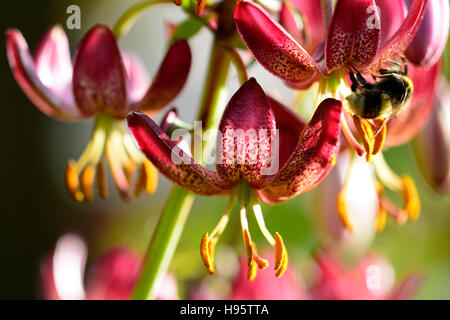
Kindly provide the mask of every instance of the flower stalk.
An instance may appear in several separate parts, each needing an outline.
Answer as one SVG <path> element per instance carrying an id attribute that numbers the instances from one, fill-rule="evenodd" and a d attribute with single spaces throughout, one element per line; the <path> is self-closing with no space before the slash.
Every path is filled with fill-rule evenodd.
<path id="1" fill-rule="evenodd" d="M 154 299 L 156 295 L 158 284 L 165 275 L 174 254 L 191 208 L 195 197 L 192 193 L 178 186 L 174 185 L 165 207 L 162 213 L 148 250 L 140 277 L 135 288 L 133 299 L 137 300 Z M 234 0 L 224 0 L 219 17 L 219 31 L 216 35 L 212 49 L 210 65 L 204 88 L 204 94 L 200 110 L 199 117 L 206 125 L 205 129 L 217 127 L 224 107 L 222 103 L 226 97 L 226 82 L 231 63 L 229 55 L 224 49 L 219 46 L 220 39 L 234 31 L 233 18 Z M 207 143 L 203 148 L 208 148 Z"/>

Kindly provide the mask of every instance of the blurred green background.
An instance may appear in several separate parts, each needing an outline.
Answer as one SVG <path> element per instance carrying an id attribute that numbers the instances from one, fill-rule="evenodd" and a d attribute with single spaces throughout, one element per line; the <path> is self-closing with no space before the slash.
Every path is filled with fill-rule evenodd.
<path id="1" fill-rule="evenodd" d="M 79 156 L 87 143 L 92 123 L 61 123 L 45 116 L 29 102 L 14 80 L 7 63 L 4 38 L 0 43 L 1 88 L 2 96 L 1 150 L 0 273 L 0 299 L 39 299 L 39 266 L 42 259 L 52 248 L 57 238 L 68 232 L 74 232 L 84 237 L 89 243 L 89 265 L 101 252 L 114 245 L 129 245 L 144 253 L 170 186 L 163 177 L 156 195 L 135 200 L 131 205 L 122 204 L 111 185 L 111 199 L 85 204 L 73 204 L 64 187 L 63 173 L 68 160 Z M 417 297 L 427 299 L 450 299 L 450 197 L 436 196 L 421 178 L 409 145 L 388 151 L 385 157 L 397 173 L 410 173 L 416 181 L 423 204 L 422 216 L 417 222 L 400 227 L 390 223 L 384 232 L 378 235 L 374 244 L 375 249 L 385 253 L 394 266 L 398 280 L 415 270 L 426 274 L 426 280 Z M 79 1 L 54 0 L 30 1 L 1 1 L 1 31 L 11 27 L 20 29 L 32 49 L 47 28 L 56 23 L 65 24 L 67 7 L 72 4 L 78 4 L 82 11 L 82 30 L 68 31 L 72 52 L 84 33 L 98 21 L 112 25 L 124 9 L 136 1 L 109 0 Z M 302 266 L 318 244 L 315 221 L 315 191 L 282 205 L 262 208 L 270 229 L 279 231 L 283 234 L 293 261 Z M 197 250 L 201 235 L 214 227 L 226 205 L 226 199 L 198 197 L 171 268 L 182 284 L 188 284 L 206 275 Z M 145 62 L 151 75 L 156 71 L 165 49 L 164 20 L 179 21 L 184 17 L 176 8 L 157 8 L 145 16 L 121 43 L 121 48 L 135 51 Z M 194 61 L 188 85 L 174 104 L 179 107 L 181 116 L 188 121 L 192 120 L 201 95 L 211 37 L 206 31 L 191 41 Z M 258 67 L 251 71 L 267 90 L 286 90 L 279 82 Z M 241 234 L 236 221 L 232 221 L 221 242 L 235 245 L 242 254 Z M 230 78 L 230 92 L 235 91 L 237 82 L 233 73 Z M 263 243 L 258 231 L 254 233 L 256 243 Z M 225 252 L 225 245 L 219 245 L 218 250 Z"/>

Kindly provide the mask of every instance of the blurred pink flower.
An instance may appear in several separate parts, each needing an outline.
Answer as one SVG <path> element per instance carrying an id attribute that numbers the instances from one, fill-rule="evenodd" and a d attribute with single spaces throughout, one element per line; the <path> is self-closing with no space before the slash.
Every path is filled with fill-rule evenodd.
<path id="1" fill-rule="evenodd" d="M 130 300 L 140 270 L 141 258 L 131 250 L 127 248 L 115 248 L 103 254 L 93 265 L 90 269 L 85 280 L 85 269 L 88 249 L 86 243 L 76 235 L 68 234 L 59 239 L 53 251 L 44 261 L 41 266 L 41 287 L 43 298 L 50 300 Z M 178 299 L 177 285 L 175 280 L 169 273 L 161 285 L 156 299 L 173 300 Z"/>

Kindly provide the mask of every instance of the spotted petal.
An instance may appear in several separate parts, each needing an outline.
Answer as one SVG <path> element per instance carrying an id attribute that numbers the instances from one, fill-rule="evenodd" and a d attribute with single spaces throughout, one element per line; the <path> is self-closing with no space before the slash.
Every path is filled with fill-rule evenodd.
<path id="1" fill-rule="evenodd" d="M 237 4 L 234 16 L 237 28 L 242 38 L 254 56 L 268 71 L 285 80 L 293 82 L 301 82 L 311 78 L 314 72 L 318 70 L 316 63 L 307 51 L 297 43 L 291 35 L 276 21 L 266 12 L 260 7 L 252 3 L 243 1 Z"/>
<path id="2" fill-rule="evenodd" d="M 392 37 L 384 43 L 382 43 L 377 55 L 371 65 L 365 68 L 362 68 L 363 71 L 369 73 L 374 73 L 389 64 L 389 60 L 396 60 L 406 49 L 414 37 L 419 27 L 423 17 L 428 0 L 414 0 L 402 25 Z"/>
<path id="3" fill-rule="evenodd" d="M 328 34 L 325 51 L 326 65 L 329 73 L 335 70 L 348 65 L 352 65 L 357 68 L 363 68 L 368 65 L 374 60 L 380 45 L 381 37 L 380 19 L 374 0 L 338 0 L 335 7 Z"/>
<path id="4" fill-rule="evenodd" d="M 191 52 L 187 40 L 177 40 L 170 48 L 166 55 L 164 60 L 151 86 L 144 97 L 135 108 L 137 110 L 160 110 L 170 103 L 182 90 L 187 80 L 191 65 Z"/>
<path id="5" fill-rule="evenodd" d="M 219 134 L 217 139 L 216 162 L 217 173 L 220 179 L 224 181 L 228 181 L 236 184 L 243 178 L 253 187 L 258 189 L 265 184 L 269 176 L 263 172 L 272 165 L 272 139 L 275 133 L 275 118 L 271 107 L 263 90 L 253 77 L 243 85 L 235 94 L 231 99 L 224 112 L 219 128 Z"/>
<path id="6" fill-rule="evenodd" d="M 294 151 L 288 160 L 279 172 L 275 175 L 269 185 L 264 190 L 260 191 L 260 196 L 266 203 L 275 203 L 285 201 L 295 196 L 308 191 L 317 185 L 329 172 L 334 165 L 335 156 L 338 151 L 340 128 L 340 120 L 342 112 L 342 102 L 332 99 L 326 99 L 320 104 L 315 113 L 305 130 Z"/>
<path id="7" fill-rule="evenodd" d="M 125 117 L 127 113 L 127 103 L 126 72 L 116 40 L 111 30 L 106 25 L 96 25 L 88 32 L 80 43 L 74 59 L 73 88 L 76 103 L 82 113 L 87 116 L 93 115 L 99 111 L 104 111 L 119 118 Z"/>
<path id="8" fill-rule="evenodd" d="M 128 126 L 138 145 L 147 157 L 168 179 L 186 189 L 201 195 L 212 195 L 225 193 L 229 191 L 229 185 L 220 182 L 214 172 L 202 167 L 193 161 L 191 157 L 177 147 L 176 143 L 171 140 L 163 131 L 160 127 L 156 125 L 152 119 L 140 112 L 133 112 L 128 115 Z"/>
<path id="9" fill-rule="evenodd" d="M 47 73 L 55 72 L 55 67 L 59 65 L 67 67 L 67 62 L 60 62 L 66 59 L 64 51 L 64 38 L 60 32 L 52 28 L 46 35 L 38 50 L 37 61 L 41 68 L 39 73 L 37 69 L 26 42 L 19 30 L 10 29 L 6 33 L 6 46 L 9 63 L 16 80 L 30 100 L 44 113 L 49 116 L 64 120 L 69 120 L 81 117 L 74 107 L 59 95 L 57 91 L 53 90 L 51 86 L 55 83 L 54 78 L 50 80 L 50 76 L 44 77 L 43 63 L 46 55 L 53 51 L 53 63 Z"/>

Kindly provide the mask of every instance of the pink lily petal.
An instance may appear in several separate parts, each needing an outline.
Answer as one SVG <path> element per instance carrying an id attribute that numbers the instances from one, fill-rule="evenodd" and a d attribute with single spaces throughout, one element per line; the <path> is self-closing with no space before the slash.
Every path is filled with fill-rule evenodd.
<path id="1" fill-rule="evenodd" d="M 291 88 L 295 90 L 305 90 L 311 87 L 312 83 L 313 84 L 320 79 L 320 73 L 318 72 L 316 72 L 312 74 L 310 78 L 305 80 L 301 82 L 295 82 L 285 81 L 285 84 Z"/>
<path id="2" fill-rule="evenodd" d="M 130 250 L 126 248 L 118 248 L 109 251 L 100 257 L 91 268 L 89 272 L 86 284 L 86 294 L 88 300 L 129 300 L 132 295 L 133 290 L 139 274 L 141 261 L 140 257 Z"/>
<path id="3" fill-rule="evenodd" d="M 280 278 L 276 278 L 273 274 L 272 270 L 267 269 L 262 271 L 258 271 L 258 277 L 253 281 L 248 281 L 247 276 L 247 261 L 242 259 L 239 273 L 234 281 L 232 291 L 230 295 L 230 300 L 303 300 L 307 299 L 307 293 L 302 283 L 289 266 L 284 276 Z M 273 256 L 268 254 L 262 254 L 269 261 L 270 265 L 274 265 L 275 262 Z"/>
<path id="4" fill-rule="evenodd" d="M 229 192 L 230 186 L 220 182 L 215 172 L 202 167 L 196 163 L 191 157 L 178 148 L 175 143 L 165 134 L 163 130 L 154 123 L 152 119 L 140 112 L 133 112 L 128 115 L 128 126 L 136 141 L 140 148 L 148 158 L 168 179 L 186 189 L 200 195 L 214 195 Z"/>
<path id="5" fill-rule="evenodd" d="M 418 30 L 414 38 L 405 53 L 405 55 L 408 59 L 412 63 L 426 67 L 433 65 L 440 59 L 445 48 L 448 39 L 450 18 L 449 15 L 449 0 L 435 0 L 429 2 L 425 11 L 424 17 Z M 412 1 L 408 1 L 409 4 Z"/>
<path id="6" fill-rule="evenodd" d="M 409 300 L 413 298 L 417 293 L 425 280 L 424 276 L 416 273 L 408 276 L 399 284 L 394 289 L 389 298 L 391 300 Z"/>
<path id="7" fill-rule="evenodd" d="M 44 113 L 48 116 L 64 120 L 71 120 L 81 117 L 73 105 L 69 105 L 42 82 L 37 72 L 33 58 L 30 53 L 28 46 L 20 31 L 11 29 L 6 32 L 7 43 L 6 44 L 8 58 L 11 69 L 16 80 L 29 99 Z"/>
<path id="8" fill-rule="evenodd" d="M 285 201 L 300 194 L 308 191 L 318 184 L 329 172 L 334 165 L 333 162 L 339 149 L 340 120 L 342 112 L 342 102 L 332 99 L 326 99 L 320 104 L 298 143 L 296 148 L 289 159 L 278 173 L 273 178 L 268 187 L 260 192 L 260 196 L 266 203 L 275 203 Z"/>
<path id="9" fill-rule="evenodd" d="M 388 131 L 385 146 L 395 146 L 403 144 L 412 139 L 423 127 L 429 119 L 433 109 L 435 93 L 438 82 L 440 67 L 440 63 L 439 63 L 428 69 L 411 65 L 409 69 L 409 76 L 414 84 L 414 92 L 410 102 L 397 116 L 388 123 Z"/>
<path id="10" fill-rule="evenodd" d="M 222 180 L 236 184 L 242 179 L 246 180 L 251 186 L 257 189 L 261 188 L 266 182 L 269 176 L 264 174 L 264 170 L 270 167 L 272 163 L 271 159 L 272 155 L 272 136 L 275 132 L 275 118 L 271 107 L 263 90 L 253 77 L 243 85 L 232 97 L 223 114 L 219 129 L 220 134 L 218 134 L 216 156 L 216 168 L 218 177 Z"/>
<path id="11" fill-rule="evenodd" d="M 284 3 L 283 1 L 280 13 L 280 23 L 293 37 L 300 44 L 309 52 L 313 52 L 318 44 L 324 41 L 325 29 L 323 21 L 321 5 L 320 1 L 312 0 L 289 0 L 295 10 L 298 10 L 297 14 L 301 15 L 303 26 L 301 30 L 296 20 L 295 12 L 293 13 L 285 1 Z"/>
<path id="12" fill-rule="evenodd" d="M 242 38 L 254 56 L 264 68 L 275 75 L 285 80 L 293 82 L 301 82 L 311 78 L 312 74 L 319 69 L 317 64 L 307 51 L 298 44 L 291 35 L 288 34 L 284 28 L 259 6 L 249 2 L 244 1 L 237 4 L 234 16 L 237 28 Z"/>
<path id="13" fill-rule="evenodd" d="M 150 84 L 150 79 L 145 67 L 141 60 L 135 55 L 126 53 L 122 53 L 122 57 L 124 64 L 125 69 L 127 73 L 128 103 L 133 104 L 141 100 L 144 96 Z"/>
<path id="14" fill-rule="evenodd" d="M 96 25 L 88 32 L 80 43 L 74 59 L 73 86 L 73 90 L 77 106 L 84 115 L 89 116 L 93 115 L 99 111 L 104 111 L 118 118 L 124 118 L 128 112 L 127 105 L 126 73 L 119 49 L 115 38 L 110 29 L 105 25 Z"/>
<path id="15" fill-rule="evenodd" d="M 74 103 L 72 89 L 72 74 L 73 70 L 68 39 L 64 31 L 61 26 L 56 26 L 48 30 L 39 44 L 35 52 L 35 63 L 38 76 L 43 84 L 68 105 L 74 106 Z"/>
<path id="16" fill-rule="evenodd" d="M 380 15 L 381 37 L 381 46 L 387 42 L 395 33 L 401 26 L 407 14 L 407 8 L 404 0 L 393 0 L 389 1 L 383 0 L 375 0 L 376 4 L 380 9 Z"/>
<path id="17" fill-rule="evenodd" d="M 363 68 L 371 63 L 374 59 L 380 46 L 381 36 L 381 30 L 374 25 L 380 18 L 376 8 L 375 0 L 338 0 L 335 7 L 328 34 L 325 51 L 326 65 L 329 73 L 335 70 L 348 65 L 352 65 L 357 68 Z"/>
<path id="18" fill-rule="evenodd" d="M 275 117 L 276 127 L 278 131 L 279 137 L 280 148 L 279 157 L 279 164 L 281 168 L 287 161 L 297 145 L 301 134 L 303 129 L 307 124 L 302 120 L 292 111 L 274 99 L 270 97 L 268 97 L 271 106 Z"/>
<path id="19" fill-rule="evenodd" d="M 386 66 L 390 62 L 387 60 L 396 60 L 406 49 L 414 37 L 419 27 L 423 17 L 428 0 L 414 0 L 402 25 L 392 37 L 384 43 L 382 43 L 375 59 L 370 66 L 361 69 L 367 73 L 375 73 L 380 69 Z"/>
<path id="20" fill-rule="evenodd" d="M 185 40 L 177 40 L 170 48 L 166 55 L 164 60 L 151 86 L 142 100 L 137 105 L 134 109 L 143 111 L 152 110 L 160 110 L 170 103 L 182 90 L 187 80 L 190 70 L 192 57 L 188 42 Z"/>

